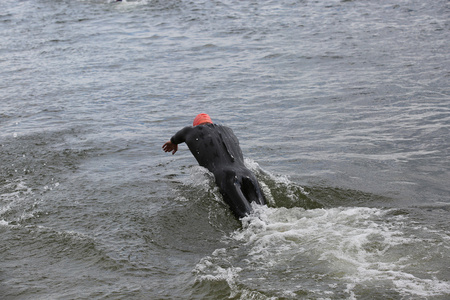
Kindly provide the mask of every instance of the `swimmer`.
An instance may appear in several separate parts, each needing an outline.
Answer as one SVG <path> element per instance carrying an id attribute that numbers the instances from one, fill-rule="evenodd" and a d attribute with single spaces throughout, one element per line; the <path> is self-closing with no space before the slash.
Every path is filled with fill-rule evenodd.
<path id="1" fill-rule="evenodd" d="M 254 202 L 261 205 L 265 205 L 265 197 L 255 176 L 249 169 L 245 167 L 243 156 L 238 140 L 231 128 L 213 123 L 208 114 L 200 114 L 194 119 L 193 126 L 187 126 L 179 131 L 167 142 L 161 148 L 166 152 L 172 152 L 174 155 L 178 150 L 178 144 L 185 142 L 200 166 L 207 168 L 210 172 L 214 174 L 215 181 L 225 202 L 229 205 L 234 214 L 239 218 L 246 216 L 253 210 L 250 203 Z"/>

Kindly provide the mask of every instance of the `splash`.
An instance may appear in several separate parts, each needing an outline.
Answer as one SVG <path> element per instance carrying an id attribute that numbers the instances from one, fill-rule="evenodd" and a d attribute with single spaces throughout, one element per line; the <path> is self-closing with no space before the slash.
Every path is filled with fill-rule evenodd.
<path id="1" fill-rule="evenodd" d="M 441 246 L 438 250 L 421 238 L 406 233 L 404 227 L 409 225 L 411 220 L 405 215 L 393 213 L 393 210 L 362 207 L 339 208 L 306 210 L 302 208 L 272 208 L 261 206 L 254 206 L 254 213 L 242 220 L 243 227 L 229 235 L 229 247 L 217 250 L 210 256 L 203 258 L 194 270 L 198 282 L 212 281 L 228 283 L 231 297 L 239 297 L 247 290 L 255 290 L 264 295 L 289 298 L 299 297 L 354 298 L 367 297 L 370 293 L 382 297 L 424 297 L 446 295 L 450 293 L 450 284 L 446 278 L 429 269 L 426 262 L 420 261 L 422 254 L 433 249 L 441 252 L 437 256 L 445 255 L 450 245 L 448 240 L 440 238 L 438 242 Z M 440 235 L 436 234 L 434 238 L 438 239 Z"/>
<path id="2" fill-rule="evenodd" d="M 32 213 L 22 208 L 25 204 L 26 200 L 29 196 L 33 194 L 32 190 L 28 187 L 24 181 L 20 180 L 16 180 L 6 184 L 1 187 L 0 202 L 0 211 L 1 225 L 13 225 L 20 221 L 28 218 L 32 216 Z M 32 206 L 37 205 L 34 202 Z"/>
<path id="3" fill-rule="evenodd" d="M 293 182 L 285 175 L 277 175 L 266 171 L 261 168 L 258 163 L 245 157 L 245 164 L 257 177 L 265 195 L 269 206 L 272 207 L 285 207 L 289 208 L 294 207 L 301 207 L 306 209 L 321 208 L 323 207 L 323 205 L 311 197 L 305 188 Z"/>
<path id="4" fill-rule="evenodd" d="M 246 160 L 246 166 L 256 174 L 269 201 L 268 206 L 253 205 L 253 213 L 241 220 L 242 227 L 230 233 L 224 232 L 223 242 L 228 246 L 215 250 L 212 254 L 201 259 L 193 270 L 196 279 L 195 290 L 211 295 L 236 299 L 319 298 L 333 299 L 374 297 L 379 298 L 405 298 L 444 296 L 450 294 L 450 284 L 444 271 L 431 269 L 429 265 L 440 265 L 444 259 L 450 261 L 448 253 L 450 241 L 445 233 L 438 229 L 432 230 L 414 220 L 405 210 L 364 207 L 351 207 L 311 208 L 312 201 L 307 191 L 284 176 L 277 176 L 263 170 L 253 160 Z M 220 202 L 220 195 L 214 188 L 213 175 L 203 168 L 193 167 L 187 185 L 200 187 L 203 194 L 208 194 L 207 201 L 211 201 L 211 193 L 215 195 L 216 203 Z M 347 202 L 358 203 L 369 196 L 345 190 L 331 189 L 338 194 L 337 199 L 346 198 Z M 321 189 L 323 193 L 329 190 Z"/>
<path id="5" fill-rule="evenodd" d="M 26 221 L 39 215 L 41 211 L 38 207 L 43 202 L 42 198 L 38 197 L 33 189 L 27 186 L 27 183 L 21 179 L 17 179 L 3 185 L 0 190 L 0 225 L 18 226 Z M 53 182 L 52 178 L 52 183 L 45 185 L 38 190 L 41 195 L 46 192 L 51 191 L 59 186 L 59 182 Z"/>

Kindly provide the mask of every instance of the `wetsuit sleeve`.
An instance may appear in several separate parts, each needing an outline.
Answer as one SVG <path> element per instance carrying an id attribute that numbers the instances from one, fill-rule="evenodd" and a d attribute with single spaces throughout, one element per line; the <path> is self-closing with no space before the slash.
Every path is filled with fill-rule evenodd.
<path id="1" fill-rule="evenodd" d="M 175 144 L 179 144 L 185 142 L 188 134 L 192 127 L 188 126 L 189 127 L 186 127 L 177 132 L 174 136 L 171 137 L 170 141 Z"/>

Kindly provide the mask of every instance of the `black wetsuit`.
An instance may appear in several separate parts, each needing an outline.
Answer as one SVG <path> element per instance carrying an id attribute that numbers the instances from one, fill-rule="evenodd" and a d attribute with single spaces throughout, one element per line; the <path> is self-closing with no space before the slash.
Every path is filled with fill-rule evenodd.
<path id="1" fill-rule="evenodd" d="M 242 152 L 237 138 L 229 127 L 213 124 L 206 124 L 193 127 L 189 126 L 184 128 L 178 132 L 171 138 L 171 143 L 178 144 L 185 142 L 200 165 L 206 168 L 214 174 L 216 183 L 224 199 L 238 218 L 243 217 L 252 211 L 250 203 L 255 202 L 259 204 L 265 204 L 265 199 L 255 175 L 248 169 L 245 166 Z"/>

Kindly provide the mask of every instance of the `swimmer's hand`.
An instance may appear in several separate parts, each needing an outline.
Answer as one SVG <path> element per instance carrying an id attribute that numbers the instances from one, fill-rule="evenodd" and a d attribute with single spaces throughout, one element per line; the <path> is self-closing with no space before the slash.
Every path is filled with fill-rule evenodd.
<path id="1" fill-rule="evenodd" d="M 166 142 L 162 147 L 162 149 L 166 152 L 172 152 L 172 155 L 176 153 L 178 149 L 178 145 L 173 143 L 170 141 Z"/>

